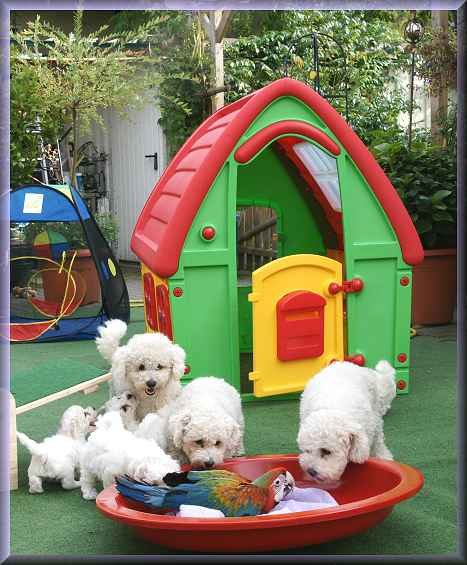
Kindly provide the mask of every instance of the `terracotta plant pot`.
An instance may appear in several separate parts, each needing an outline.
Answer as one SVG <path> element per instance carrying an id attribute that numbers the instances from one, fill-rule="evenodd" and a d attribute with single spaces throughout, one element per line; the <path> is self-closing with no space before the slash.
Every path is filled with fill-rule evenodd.
<path id="1" fill-rule="evenodd" d="M 456 249 L 437 249 L 435 250 L 425 250 L 425 257 L 423 262 L 413 268 L 412 325 L 438 325 L 452 323 L 456 297 L 457 282 L 456 271 Z"/>

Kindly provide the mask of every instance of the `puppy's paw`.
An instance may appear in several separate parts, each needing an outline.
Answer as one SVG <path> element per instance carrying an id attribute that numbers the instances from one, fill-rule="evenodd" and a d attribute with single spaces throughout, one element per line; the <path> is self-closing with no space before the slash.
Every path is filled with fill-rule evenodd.
<path id="1" fill-rule="evenodd" d="M 40 494 L 44 493 L 44 491 L 42 487 L 36 486 L 31 486 L 29 489 L 29 493 L 32 494 Z"/>
<path id="2" fill-rule="evenodd" d="M 82 498 L 86 500 L 95 500 L 97 496 L 97 492 L 96 489 L 92 488 L 91 489 L 87 489 L 82 491 Z"/>

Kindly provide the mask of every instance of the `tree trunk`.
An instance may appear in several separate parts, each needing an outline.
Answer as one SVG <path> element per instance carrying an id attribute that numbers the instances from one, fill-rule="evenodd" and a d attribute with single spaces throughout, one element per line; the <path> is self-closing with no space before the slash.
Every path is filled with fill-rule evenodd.
<path id="1" fill-rule="evenodd" d="M 447 118 L 448 100 L 448 87 L 443 84 L 437 91 L 431 94 L 430 99 L 431 127 L 431 133 L 434 141 L 438 144 L 444 146 L 446 142 L 441 130 L 442 123 Z M 444 31 L 448 31 L 448 13 L 447 9 L 442 11 L 432 11 L 432 26 L 434 29 L 439 28 Z"/>

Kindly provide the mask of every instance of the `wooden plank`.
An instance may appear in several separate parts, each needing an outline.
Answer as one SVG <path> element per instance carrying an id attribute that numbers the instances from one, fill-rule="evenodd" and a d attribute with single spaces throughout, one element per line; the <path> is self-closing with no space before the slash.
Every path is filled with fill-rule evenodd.
<path id="1" fill-rule="evenodd" d="M 220 20 L 216 27 L 215 32 L 215 36 L 216 42 L 221 43 L 224 38 L 225 29 L 228 23 L 231 18 L 232 14 L 231 10 L 223 10 Z"/>
<path id="2" fill-rule="evenodd" d="M 16 408 L 16 416 L 20 415 L 39 407 L 81 391 L 88 389 L 96 385 L 98 385 L 111 379 L 111 373 L 107 373 L 95 378 L 78 384 L 58 392 L 52 394 Z"/>
<path id="3" fill-rule="evenodd" d="M 269 249 L 250 247 L 239 247 L 238 250 L 240 252 L 244 252 L 248 254 L 260 257 L 269 258 L 275 258 L 277 254 L 275 250 Z"/>
<path id="4" fill-rule="evenodd" d="M 237 243 L 243 242 L 275 225 L 277 224 L 277 219 L 274 217 L 250 229 L 245 233 L 238 238 Z"/>

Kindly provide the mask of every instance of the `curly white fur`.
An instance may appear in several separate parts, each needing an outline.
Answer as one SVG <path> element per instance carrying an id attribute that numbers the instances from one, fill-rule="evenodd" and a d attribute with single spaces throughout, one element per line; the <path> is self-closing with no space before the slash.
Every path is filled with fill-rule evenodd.
<path id="1" fill-rule="evenodd" d="M 102 327 L 101 325 L 98 329 L 99 336 L 95 340 L 98 351 L 104 358 L 106 360 L 111 363 L 113 355 L 118 348 L 121 340 L 126 333 L 127 329 L 127 324 L 119 319 L 114 319 L 106 321 Z"/>
<path id="2" fill-rule="evenodd" d="M 156 413 L 150 413 L 146 415 L 142 421 L 137 427 L 134 433 L 135 436 L 154 440 L 165 452 L 167 449 L 167 433 L 166 429 L 167 425 L 167 410 L 169 406 L 168 404 Z"/>
<path id="3" fill-rule="evenodd" d="M 102 481 L 104 488 L 113 483 L 116 475 L 125 474 L 139 481 L 161 484 L 165 475 L 172 472 L 178 472 L 180 468 L 179 464 L 162 450 L 154 440 L 137 437 L 132 433 L 124 428 L 119 412 L 113 411 L 100 416 L 97 421 L 96 429 L 89 437 L 80 454 L 81 476 L 81 489 L 83 498 L 89 500 L 95 499 L 97 495 L 96 488 L 98 481 Z"/>
<path id="4" fill-rule="evenodd" d="M 98 349 L 105 358 L 111 360 L 111 371 L 112 375 L 111 388 L 112 395 L 128 390 L 136 396 L 138 403 L 136 414 L 137 418 L 140 422 L 146 414 L 157 411 L 179 395 L 181 391 L 180 380 L 185 370 L 185 352 L 181 347 L 171 342 L 169 338 L 161 333 L 138 334 L 131 337 L 127 344 L 123 346 L 118 346 L 123 335 L 123 327 L 124 323 L 119 320 L 112 320 L 99 328 L 100 337 L 96 338 L 96 342 Z"/>
<path id="5" fill-rule="evenodd" d="M 137 400 L 135 395 L 127 390 L 121 393 L 113 396 L 98 410 L 97 415 L 99 416 L 105 413 L 114 411 L 120 414 L 125 429 L 132 431 L 136 431 L 139 425 L 136 416 Z"/>
<path id="6" fill-rule="evenodd" d="M 167 425 L 167 433 L 168 451 L 182 463 L 189 462 L 194 468 L 208 468 L 223 462 L 225 458 L 244 454 L 243 438 L 244 430 L 244 421 L 239 393 L 229 384 L 220 378 L 210 377 L 198 377 L 185 386 L 180 396 L 171 405 Z"/>
<path id="7" fill-rule="evenodd" d="M 382 360 L 376 365 L 375 370 L 347 362 L 333 362 L 310 380 L 301 396 L 300 407 L 300 425 L 297 440 L 300 451 L 299 461 L 302 468 L 319 483 L 332 483 L 339 480 L 348 462 L 362 463 L 372 456 L 385 459 L 392 459 L 392 454 L 384 443 L 383 417 L 389 409 L 392 401 L 396 394 L 395 369 L 386 361 Z"/>
<path id="8" fill-rule="evenodd" d="M 67 490 L 78 488 L 81 484 L 75 480 L 75 475 L 79 470 L 79 450 L 84 445 L 86 436 L 94 427 L 96 412 L 92 407 L 83 408 L 77 405 L 72 405 L 62 415 L 57 433 L 51 437 L 45 438 L 40 444 L 21 432 L 17 432 L 18 439 L 28 450 L 31 454 L 31 461 L 28 469 L 29 487 L 29 492 L 33 494 L 43 493 L 43 479 L 59 480 L 63 488 Z"/>

